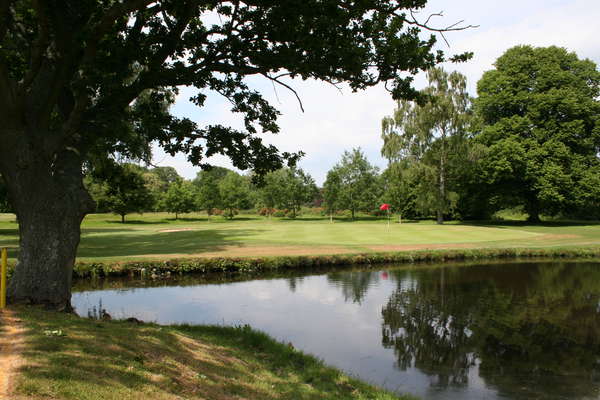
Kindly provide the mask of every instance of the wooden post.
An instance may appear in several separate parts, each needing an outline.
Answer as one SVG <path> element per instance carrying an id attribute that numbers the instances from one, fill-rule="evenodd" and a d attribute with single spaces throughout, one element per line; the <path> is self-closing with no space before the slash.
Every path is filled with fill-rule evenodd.
<path id="1" fill-rule="evenodd" d="M 7 249 L 3 248 L 1 251 L 0 274 L 0 309 L 4 309 L 6 306 L 6 287 L 7 265 Z"/>

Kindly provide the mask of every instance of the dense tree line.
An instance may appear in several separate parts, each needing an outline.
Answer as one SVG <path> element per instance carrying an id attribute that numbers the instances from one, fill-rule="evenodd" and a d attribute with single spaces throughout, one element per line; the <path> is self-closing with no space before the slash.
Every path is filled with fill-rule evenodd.
<path id="1" fill-rule="evenodd" d="M 267 173 L 262 180 L 253 180 L 251 174 L 243 175 L 222 167 L 215 167 L 200 171 L 194 180 L 183 179 L 173 167 L 148 168 L 130 163 L 110 163 L 101 172 L 97 170 L 87 175 L 84 181 L 96 204 L 96 213 L 110 212 L 120 215 L 124 223 L 128 214 L 159 211 L 173 213 L 176 219 L 182 214 L 193 212 L 204 211 L 210 216 L 217 214 L 232 219 L 241 210 L 259 209 L 269 216 L 278 211 L 284 216 L 295 218 L 303 206 L 311 206 L 318 198 L 319 192 L 312 177 L 299 168 L 284 168 Z M 0 195 L 2 187 L 0 183 Z"/>
<path id="2" fill-rule="evenodd" d="M 382 121 L 383 155 L 390 162 L 382 175 L 385 189 L 383 199 L 408 216 L 436 216 L 439 223 L 446 217 L 469 219 L 486 219 L 501 209 L 519 207 L 527 213 L 531 222 L 539 221 L 540 214 L 570 218 L 600 218 L 600 212 L 600 86 L 600 72 L 592 61 L 578 59 L 577 55 L 559 47 L 535 48 L 527 45 L 511 48 L 495 62 L 495 68 L 485 73 L 477 84 L 478 98 L 470 99 L 465 90 L 465 77 L 455 72 L 449 74 L 438 68 L 428 71 L 429 85 L 421 92 L 431 99 L 424 103 L 400 100 L 392 116 Z"/>

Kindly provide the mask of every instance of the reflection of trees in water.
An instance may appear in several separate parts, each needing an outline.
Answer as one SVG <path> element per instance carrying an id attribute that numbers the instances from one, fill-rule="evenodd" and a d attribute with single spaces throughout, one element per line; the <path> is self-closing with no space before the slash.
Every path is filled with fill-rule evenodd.
<path id="1" fill-rule="evenodd" d="M 402 271 L 398 277 L 399 286 L 383 308 L 382 344 L 395 350 L 398 369 L 415 367 L 434 378 L 439 387 L 467 385 L 469 370 L 480 360 L 479 373 L 486 383 L 512 398 L 537 398 L 598 396 L 600 386 L 600 314 L 598 308 L 600 297 L 600 269 L 597 264 L 579 264 L 575 266 L 559 263 L 538 265 L 507 265 L 496 268 L 488 267 L 442 269 L 411 274 L 418 281 L 417 285 L 402 287 Z"/>
<path id="2" fill-rule="evenodd" d="M 334 272 L 327 275 L 328 282 L 341 289 L 346 302 L 351 301 L 360 304 L 366 295 L 370 287 L 377 284 L 379 281 L 379 273 L 371 271 L 349 271 L 344 272 Z"/>
<path id="3" fill-rule="evenodd" d="M 304 281 L 304 277 L 291 277 L 287 279 L 288 285 L 289 288 L 291 292 L 295 293 L 298 285 Z"/>

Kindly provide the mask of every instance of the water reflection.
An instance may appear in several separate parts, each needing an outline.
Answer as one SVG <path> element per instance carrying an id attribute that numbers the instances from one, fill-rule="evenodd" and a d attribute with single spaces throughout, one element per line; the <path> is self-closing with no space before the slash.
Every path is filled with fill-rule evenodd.
<path id="1" fill-rule="evenodd" d="M 237 277 L 239 282 L 200 282 L 194 277 L 173 278 L 168 281 L 97 281 L 90 287 L 76 287 L 87 291 L 75 293 L 73 301 L 82 316 L 101 299 L 108 312 L 117 317 L 133 316 L 162 323 L 175 322 L 249 324 L 362 378 L 400 392 L 410 392 L 429 399 L 453 398 L 470 399 L 599 399 L 600 390 L 600 263 L 523 263 L 438 267 L 389 268 L 379 271 L 352 270 L 305 276 L 281 274 L 261 280 L 247 280 L 253 277 Z"/>
<path id="2" fill-rule="evenodd" d="M 597 398 L 600 380 L 600 316 L 598 308 L 600 297 L 600 269 L 598 264 L 581 264 L 577 266 L 555 263 L 536 267 L 515 265 L 498 268 L 441 269 L 425 274 L 417 274 L 419 279 L 407 286 L 403 271 L 396 274 L 398 286 L 383 308 L 382 345 L 393 349 L 397 359 L 397 367 L 404 370 L 414 367 L 435 378 L 435 385 L 442 388 L 453 386 L 463 387 L 469 385 L 469 371 L 478 365 L 479 375 L 487 384 L 509 398 Z"/>

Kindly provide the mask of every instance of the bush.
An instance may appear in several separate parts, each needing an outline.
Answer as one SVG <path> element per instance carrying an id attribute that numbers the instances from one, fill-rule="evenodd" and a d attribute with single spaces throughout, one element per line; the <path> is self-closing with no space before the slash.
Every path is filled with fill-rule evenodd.
<path id="1" fill-rule="evenodd" d="M 275 210 L 272 215 L 275 217 L 281 218 L 286 216 L 287 214 L 287 210 Z"/>
<path id="2" fill-rule="evenodd" d="M 271 215 L 277 210 L 274 208 L 263 207 L 258 210 L 258 214 L 262 216 L 266 216 Z"/>

